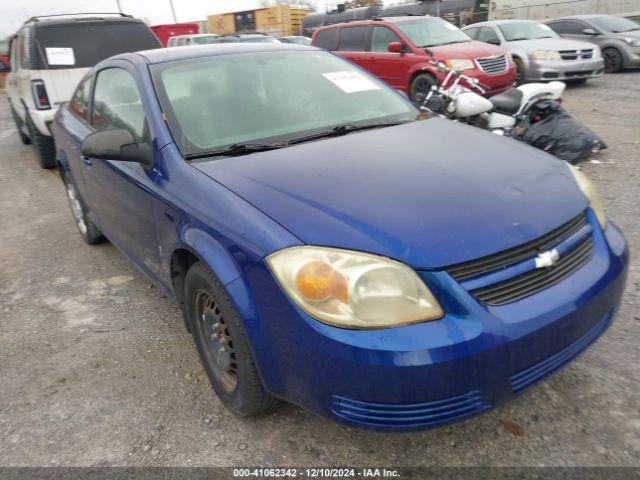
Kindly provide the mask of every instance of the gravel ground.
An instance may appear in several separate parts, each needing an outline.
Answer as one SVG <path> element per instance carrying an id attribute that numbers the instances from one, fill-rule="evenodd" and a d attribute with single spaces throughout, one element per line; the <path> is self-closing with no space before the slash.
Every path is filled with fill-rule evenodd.
<path id="1" fill-rule="evenodd" d="M 0 465 L 9 466 L 223 466 L 254 465 L 271 466 L 370 465 L 640 466 L 640 330 L 639 302 L 640 272 L 635 254 L 640 248 L 640 211 L 638 207 L 640 174 L 640 71 L 604 77 L 567 91 L 564 106 L 608 140 L 611 147 L 597 158 L 604 163 L 584 165 L 584 169 L 598 185 L 609 216 L 624 230 L 633 255 L 628 284 L 618 319 L 604 336 L 581 357 L 552 378 L 505 405 L 461 423 L 417 433 L 386 434 L 347 428 L 321 419 L 294 406 L 284 405 L 269 415 L 252 419 L 240 419 L 226 410 L 213 394 L 177 308 L 165 298 L 110 244 L 92 247 L 83 243 L 74 226 L 57 172 L 39 169 L 31 147 L 20 144 L 4 97 L 0 114 L 0 373 Z"/>

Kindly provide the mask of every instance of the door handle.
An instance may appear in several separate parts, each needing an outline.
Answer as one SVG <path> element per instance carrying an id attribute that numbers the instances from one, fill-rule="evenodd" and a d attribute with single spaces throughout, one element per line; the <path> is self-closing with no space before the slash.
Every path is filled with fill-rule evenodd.
<path id="1" fill-rule="evenodd" d="M 92 161 L 89 157 L 82 155 L 84 156 L 81 156 L 82 161 L 85 165 L 90 166 L 91 166 L 93 162 Z"/>

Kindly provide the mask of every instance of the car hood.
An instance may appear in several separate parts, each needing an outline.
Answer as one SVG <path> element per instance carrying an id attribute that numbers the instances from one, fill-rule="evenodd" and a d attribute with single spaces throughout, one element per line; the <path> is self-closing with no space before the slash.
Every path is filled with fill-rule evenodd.
<path id="1" fill-rule="evenodd" d="M 445 45 L 434 47 L 427 47 L 434 52 L 434 57 L 439 60 L 454 59 L 473 59 L 506 54 L 505 50 L 501 47 L 473 40 L 474 41 Z"/>
<path id="2" fill-rule="evenodd" d="M 471 127 L 436 118 L 393 127 L 362 132 L 261 153 L 192 164 L 196 168 L 233 191 L 278 222 L 305 243 L 371 252 L 397 259 L 417 268 L 436 268 L 498 252 L 537 238 L 571 219 L 587 207 L 586 197 L 582 195 L 564 162 L 522 143 Z"/>
<path id="3" fill-rule="evenodd" d="M 596 46 L 592 43 L 562 38 L 541 38 L 543 39 L 524 40 L 509 42 L 507 42 L 505 46 L 511 50 L 513 49 L 524 50 L 530 53 L 540 49 L 548 49 L 557 51 L 564 50 L 575 50 L 592 49 Z"/>

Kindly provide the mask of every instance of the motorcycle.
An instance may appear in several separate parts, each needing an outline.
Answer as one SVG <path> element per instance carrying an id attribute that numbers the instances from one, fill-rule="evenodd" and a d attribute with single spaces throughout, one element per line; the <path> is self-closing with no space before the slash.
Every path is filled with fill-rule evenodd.
<path id="1" fill-rule="evenodd" d="M 546 151 L 564 160 L 576 163 L 605 148 L 606 144 L 588 128 L 571 117 L 561 106 L 561 97 L 566 87 L 563 82 L 535 83 L 524 84 L 488 98 L 484 97 L 489 89 L 476 79 L 465 75 L 439 62 L 430 61 L 442 73 L 446 72 L 445 78 L 438 85 L 434 85 L 422 103 L 421 108 L 443 117 L 473 125 L 490 131 L 495 134 L 511 137 Z"/>

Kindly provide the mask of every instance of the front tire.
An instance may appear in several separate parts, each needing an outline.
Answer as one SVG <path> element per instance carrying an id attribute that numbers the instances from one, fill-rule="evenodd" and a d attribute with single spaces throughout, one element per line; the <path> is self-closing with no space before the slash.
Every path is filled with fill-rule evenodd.
<path id="1" fill-rule="evenodd" d="M 521 85 L 526 82 L 526 74 L 524 64 L 522 60 L 515 58 L 513 59 L 514 63 L 516 67 L 516 85 Z"/>
<path id="2" fill-rule="evenodd" d="M 41 134 L 27 113 L 26 121 L 29 132 L 30 139 L 36 153 L 40 166 L 45 169 L 54 168 L 56 165 L 54 138 Z"/>
<path id="3" fill-rule="evenodd" d="M 604 49 L 602 53 L 603 57 L 605 61 L 605 73 L 615 73 L 621 71 L 623 67 L 623 60 L 622 55 L 619 50 L 613 47 L 609 47 Z"/>
<path id="4" fill-rule="evenodd" d="M 410 88 L 410 99 L 417 105 L 422 105 L 426 97 L 431 90 L 432 86 L 436 85 L 437 83 L 436 79 L 432 75 L 428 73 L 419 74 L 412 80 Z"/>
<path id="5" fill-rule="evenodd" d="M 82 237 L 87 244 L 93 245 L 101 243 L 105 241 L 105 237 L 95 224 L 88 219 L 87 214 L 87 210 L 72 180 L 68 177 L 66 173 L 61 172 L 62 179 L 66 192 L 68 201 L 71 211 L 73 217 L 79 232 Z"/>
<path id="6" fill-rule="evenodd" d="M 255 365 L 239 315 L 220 282 L 207 266 L 201 262 L 197 262 L 188 269 L 185 281 L 185 312 L 199 355 L 213 388 L 224 405 L 235 413 L 245 416 L 256 415 L 268 409 L 276 403 L 276 399 L 265 390 Z"/>

